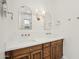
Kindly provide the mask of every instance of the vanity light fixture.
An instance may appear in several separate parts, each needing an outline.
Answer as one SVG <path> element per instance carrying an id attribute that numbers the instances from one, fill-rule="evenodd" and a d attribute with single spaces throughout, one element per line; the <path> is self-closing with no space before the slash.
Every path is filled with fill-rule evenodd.
<path id="1" fill-rule="evenodd" d="M 39 22 L 42 18 L 44 18 L 46 12 L 45 9 L 41 8 L 40 9 L 36 9 L 36 17 Z"/>
<path id="2" fill-rule="evenodd" d="M 49 11 L 48 9 L 44 8 L 36 8 L 34 15 L 35 15 L 36 19 L 36 20 L 40 22 L 39 24 L 41 25 L 42 24 L 44 31 L 45 31 L 46 35 L 51 35 L 52 34 L 51 30 L 52 32 L 52 15 Z"/>

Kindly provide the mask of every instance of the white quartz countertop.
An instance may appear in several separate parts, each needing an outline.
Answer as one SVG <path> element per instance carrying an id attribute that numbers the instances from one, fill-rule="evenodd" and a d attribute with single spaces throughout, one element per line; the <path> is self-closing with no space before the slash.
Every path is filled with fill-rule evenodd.
<path id="1" fill-rule="evenodd" d="M 17 40 L 19 39 L 11 41 L 10 41 L 6 43 L 6 46 L 5 51 L 8 51 L 17 49 L 21 48 L 28 47 L 36 45 L 45 43 L 57 40 L 63 39 L 63 37 L 56 35 L 57 36 L 53 35 L 52 36 L 48 36 L 36 37 L 35 38 L 33 37 L 26 39 L 21 39 Z"/>

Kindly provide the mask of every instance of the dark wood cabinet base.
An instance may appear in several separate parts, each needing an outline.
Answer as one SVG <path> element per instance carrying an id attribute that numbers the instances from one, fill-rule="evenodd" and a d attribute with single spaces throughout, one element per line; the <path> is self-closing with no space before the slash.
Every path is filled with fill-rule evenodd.
<path id="1" fill-rule="evenodd" d="M 61 40 L 58 40 L 46 43 L 34 46 L 26 48 L 16 49 L 18 50 L 6 51 L 5 54 L 5 59 L 61 59 L 63 55 L 63 39 L 59 39 Z"/>

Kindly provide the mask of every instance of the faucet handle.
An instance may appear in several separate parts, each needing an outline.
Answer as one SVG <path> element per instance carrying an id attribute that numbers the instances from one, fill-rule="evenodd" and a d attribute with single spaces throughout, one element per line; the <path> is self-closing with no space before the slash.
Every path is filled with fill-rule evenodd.
<path id="1" fill-rule="evenodd" d="M 27 36 L 27 34 L 24 35 Z"/>
<path id="2" fill-rule="evenodd" d="M 30 34 L 27 35 L 30 36 Z"/>
<path id="3" fill-rule="evenodd" d="M 21 34 L 22 38 L 24 35 L 25 34 Z"/>

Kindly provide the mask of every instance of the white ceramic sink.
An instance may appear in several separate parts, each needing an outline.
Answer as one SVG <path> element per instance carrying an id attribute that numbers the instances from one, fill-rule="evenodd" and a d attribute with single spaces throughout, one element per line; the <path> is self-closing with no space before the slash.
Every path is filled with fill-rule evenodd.
<path id="1" fill-rule="evenodd" d="M 38 44 L 39 43 L 33 40 L 29 40 L 21 39 L 17 41 L 11 41 L 13 42 L 6 43 L 6 51 L 13 50 L 19 48 L 23 47 L 21 48 L 26 47 L 27 47 Z"/>
<path id="2" fill-rule="evenodd" d="M 21 48 L 28 47 L 36 45 L 45 43 L 57 40 L 63 38 L 60 36 L 56 35 L 46 36 L 48 35 L 44 36 L 40 36 L 36 37 L 37 36 L 33 37 L 35 36 L 26 38 L 23 39 L 23 38 L 16 39 L 12 41 L 8 41 L 6 44 L 6 51 L 14 50 L 17 49 Z"/>
<path id="3" fill-rule="evenodd" d="M 49 42 L 60 39 L 61 38 L 63 37 L 56 35 L 51 35 L 49 36 L 44 36 L 38 37 L 33 39 L 34 41 L 44 43 Z"/>

